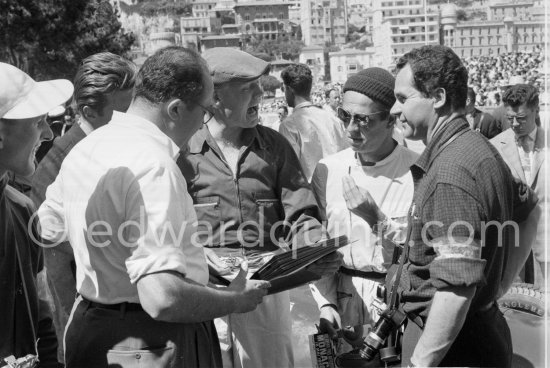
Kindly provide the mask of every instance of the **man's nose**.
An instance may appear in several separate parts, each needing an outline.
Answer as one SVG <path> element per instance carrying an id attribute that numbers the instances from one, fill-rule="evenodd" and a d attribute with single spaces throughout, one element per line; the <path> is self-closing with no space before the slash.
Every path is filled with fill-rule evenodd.
<path id="1" fill-rule="evenodd" d="M 401 114 L 401 107 L 399 102 L 397 100 L 392 107 L 389 114 L 398 116 L 397 115 Z"/>
<path id="2" fill-rule="evenodd" d="M 41 131 L 40 137 L 41 141 L 48 141 L 53 139 L 54 135 L 52 130 L 48 123 L 47 123 L 44 118 L 40 123 L 42 128 Z"/>

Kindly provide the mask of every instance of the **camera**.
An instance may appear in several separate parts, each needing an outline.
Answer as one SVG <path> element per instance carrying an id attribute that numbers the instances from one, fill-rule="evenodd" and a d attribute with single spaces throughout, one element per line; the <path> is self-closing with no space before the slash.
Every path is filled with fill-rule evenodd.
<path id="1" fill-rule="evenodd" d="M 6 358 L 3 358 L 0 362 L 0 364 L 7 364 L 0 366 L 0 368 L 33 368 L 38 366 L 39 361 L 37 356 L 29 354 L 24 357 L 16 359 L 13 355 Z"/>
<path id="2" fill-rule="evenodd" d="M 372 361 L 379 351 L 380 353 L 380 359 L 386 362 L 393 362 L 399 359 L 399 354 L 396 347 L 395 341 L 391 341 L 390 342 L 388 347 L 381 349 L 384 345 L 389 336 L 391 340 L 393 340 L 394 333 L 405 321 L 407 317 L 405 313 L 399 309 L 389 308 L 381 312 L 380 317 L 373 328 L 369 333 L 364 342 L 363 346 L 359 351 L 360 356 L 367 361 Z"/>

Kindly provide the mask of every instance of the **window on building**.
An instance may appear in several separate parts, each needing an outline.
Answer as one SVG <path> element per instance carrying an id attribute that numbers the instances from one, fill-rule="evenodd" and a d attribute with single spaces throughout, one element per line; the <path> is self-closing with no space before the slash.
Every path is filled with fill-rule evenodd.
<path id="1" fill-rule="evenodd" d="M 435 39 L 434 35 L 429 35 L 429 40 L 432 41 Z"/>
<path id="2" fill-rule="evenodd" d="M 348 66 L 348 71 L 356 71 L 357 69 L 357 65 L 355 64 L 351 64 L 349 65 Z"/>
<path id="3" fill-rule="evenodd" d="M 250 15 L 249 14 L 245 14 L 245 17 L 244 17 L 246 21 L 250 21 Z"/>
<path id="4" fill-rule="evenodd" d="M 284 15 L 281 11 L 281 13 L 279 13 L 279 19 L 284 19 Z"/>
<path id="5" fill-rule="evenodd" d="M 338 66 L 337 68 L 338 72 L 342 72 L 343 69 L 342 66 Z"/>

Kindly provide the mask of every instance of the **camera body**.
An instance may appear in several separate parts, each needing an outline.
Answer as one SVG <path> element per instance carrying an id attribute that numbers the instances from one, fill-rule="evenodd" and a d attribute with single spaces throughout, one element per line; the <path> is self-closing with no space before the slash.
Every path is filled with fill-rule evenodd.
<path id="1" fill-rule="evenodd" d="M 0 362 L 0 364 L 7 364 L 0 366 L 0 368 L 33 368 L 38 366 L 39 361 L 37 356 L 29 354 L 24 357 L 16 359 L 13 355 L 6 358 L 3 358 Z"/>

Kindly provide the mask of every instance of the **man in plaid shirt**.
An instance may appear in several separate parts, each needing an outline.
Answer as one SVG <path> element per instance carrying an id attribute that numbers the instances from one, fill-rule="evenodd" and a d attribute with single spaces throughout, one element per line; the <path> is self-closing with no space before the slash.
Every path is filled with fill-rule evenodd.
<path id="1" fill-rule="evenodd" d="M 400 282 L 402 307 L 409 317 L 403 340 L 402 364 L 412 366 L 443 366 L 510 367 L 512 354 L 510 331 L 496 303 L 507 263 L 512 253 L 509 244 L 514 235 L 512 225 L 515 187 L 513 179 L 503 160 L 487 140 L 472 130 L 464 116 L 468 75 L 459 58 L 450 48 L 437 45 L 414 49 L 398 60 L 395 90 L 396 102 L 391 111 L 404 123 L 406 138 L 423 141 L 426 145 L 425 150 L 411 170 L 416 188 L 409 217 L 410 245 Z"/>

